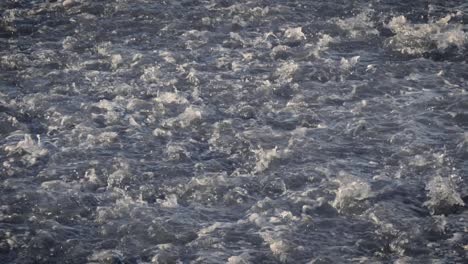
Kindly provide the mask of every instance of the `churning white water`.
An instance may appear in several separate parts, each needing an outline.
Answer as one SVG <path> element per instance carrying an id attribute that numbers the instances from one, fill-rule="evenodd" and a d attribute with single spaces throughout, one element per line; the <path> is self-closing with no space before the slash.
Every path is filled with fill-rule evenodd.
<path id="1" fill-rule="evenodd" d="M 340 0 L 239 0 L 2 0 L 0 10 L 0 263 L 28 264 L 39 263 L 98 264 L 195 263 L 467 263 L 468 259 L 468 5 L 466 1 Z"/>

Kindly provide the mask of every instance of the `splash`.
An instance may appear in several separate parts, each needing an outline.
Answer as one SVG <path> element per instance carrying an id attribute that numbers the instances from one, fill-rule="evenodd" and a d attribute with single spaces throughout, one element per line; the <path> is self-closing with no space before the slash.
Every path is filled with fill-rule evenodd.
<path id="1" fill-rule="evenodd" d="M 436 176 L 426 185 L 426 189 L 428 193 L 429 200 L 423 204 L 430 209 L 433 214 L 437 214 L 450 213 L 455 209 L 460 206 L 464 206 L 465 204 L 460 195 L 456 190 L 455 186 L 451 183 L 449 179 L 440 176 Z"/>
<path id="2" fill-rule="evenodd" d="M 444 52 L 450 47 L 454 47 L 461 51 L 464 49 L 468 39 L 468 35 L 463 29 L 463 25 L 454 23 L 449 23 L 455 15 L 448 15 L 438 20 L 426 24 L 410 23 L 405 16 L 400 16 L 392 18 L 390 22 L 386 26 L 396 35 L 386 40 L 387 46 L 403 54 L 412 55 L 421 55 L 425 53 L 433 51 Z"/>

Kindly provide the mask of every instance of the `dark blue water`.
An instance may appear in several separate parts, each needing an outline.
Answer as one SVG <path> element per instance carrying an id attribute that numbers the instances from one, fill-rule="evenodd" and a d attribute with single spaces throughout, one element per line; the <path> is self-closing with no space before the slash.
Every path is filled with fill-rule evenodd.
<path id="1" fill-rule="evenodd" d="M 135 0 L 3 0 L 0 7 L 0 263 L 141 263 L 466 263 L 468 259 L 468 73 L 468 4 L 464 1 L 381 1 L 191 0 L 179 1 Z"/>

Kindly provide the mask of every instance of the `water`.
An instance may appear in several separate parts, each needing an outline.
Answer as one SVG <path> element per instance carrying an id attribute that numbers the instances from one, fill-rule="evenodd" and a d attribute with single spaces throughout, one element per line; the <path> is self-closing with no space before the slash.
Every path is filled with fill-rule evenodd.
<path id="1" fill-rule="evenodd" d="M 145 0 L 4 0 L 0 4 L 0 263 L 435 263 L 466 263 L 468 256 L 468 131 L 467 60 L 468 36 L 468 5 L 463 1 L 305 1 L 263 0 L 238 1 L 216 0 L 156 1 Z"/>

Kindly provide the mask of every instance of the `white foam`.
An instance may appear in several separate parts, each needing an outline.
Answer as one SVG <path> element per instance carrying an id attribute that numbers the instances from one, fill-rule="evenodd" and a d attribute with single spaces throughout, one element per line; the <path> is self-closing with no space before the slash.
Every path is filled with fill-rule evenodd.
<path id="1" fill-rule="evenodd" d="M 278 240 L 280 241 L 275 241 L 270 244 L 270 249 L 273 254 L 277 256 L 279 256 L 280 261 L 281 261 L 285 262 L 287 258 L 288 254 L 289 249 L 290 251 L 290 245 L 289 247 L 288 243 L 283 240 Z"/>
<path id="2" fill-rule="evenodd" d="M 349 175 L 341 171 L 338 180 L 340 186 L 336 192 L 336 197 L 332 204 L 339 212 L 350 210 L 354 208 L 359 205 L 359 202 L 368 198 L 372 195 L 370 184 L 362 180 L 357 177 Z"/>
<path id="3" fill-rule="evenodd" d="M 183 113 L 179 114 L 177 117 L 168 119 L 164 121 L 164 125 L 173 127 L 171 126 L 177 125 L 183 128 L 189 127 L 192 123 L 202 118 L 202 112 L 201 108 L 194 106 L 188 106 Z"/>
<path id="4" fill-rule="evenodd" d="M 464 206 L 465 204 L 460 195 L 456 190 L 455 186 L 451 183 L 450 179 L 439 176 L 435 176 L 426 186 L 426 190 L 428 191 L 429 200 L 423 204 L 430 209 L 433 214 L 437 214 L 448 211 L 452 210 L 455 206 Z"/>
<path id="5" fill-rule="evenodd" d="M 166 153 L 169 160 L 179 160 L 184 159 L 190 157 L 190 153 L 187 151 L 183 145 L 177 144 L 171 142 L 167 144 L 166 149 Z"/>
<path id="6" fill-rule="evenodd" d="M 331 35 L 325 34 L 321 34 L 319 39 L 316 44 L 307 44 L 304 46 L 310 49 L 309 56 L 312 56 L 316 58 L 320 58 L 320 54 L 327 50 L 330 43 L 337 41 L 337 39 L 330 36 Z"/>
<path id="7" fill-rule="evenodd" d="M 37 141 L 33 140 L 30 134 L 25 134 L 23 140 L 18 142 L 15 146 L 9 146 L 5 147 L 5 151 L 9 153 L 23 153 L 23 160 L 30 165 L 36 164 L 38 159 L 48 155 L 48 150 L 42 146 L 41 140 L 40 136 L 37 136 Z"/>
<path id="8" fill-rule="evenodd" d="M 302 31 L 302 27 L 296 27 L 294 28 L 287 28 L 284 33 L 284 36 L 288 41 L 299 42 L 306 39 L 306 37 L 304 33 Z"/>
<path id="9" fill-rule="evenodd" d="M 341 59 L 340 64 L 340 68 L 345 71 L 349 71 L 359 62 L 360 56 L 355 56 L 348 59 L 344 58 Z"/>
<path id="10" fill-rule="evenodd" d="M 260 148 L 256 150 L 253 150 L 255 154 L 256 157 L 255 172 L 261 172 L 266 170 L 274 159 L 278 159 L 280 156 L 280 154 L 277 147 L 275 147 L 275 148 L 267 150 Z"/>
<path id="11" fill-rule="evenodd" d="M 112 68 L 116 69 L 121 63 L 122 65 L 123 60 L 122 56 L 119 54 L 113 54 L 111 57 L 111 62 Z"/>
<path id="12" fill-rule="evenodd" d="M 252 263 L 251 261 L 251 257 L 249 253 L 245 252 L 241 254 L 236 256 L 232 256 L 228 258 L 228 264 L 248 264 Z"/>
<path id="13" fill-rule="evenodd" d="M 356 16 L 344 19 L 336 19 L 335 24 L 343 30 L 352 38 L 359 38 L 371 35 L 378 35 L 379 33 L 370 17 L 371 12 L 367 10 L 356 15 Z"/>
<path id="14" fill-rule="evenodd" d="M 454 46 L 461 50 L 466 45 L 468 38 L 468 33 L 465 33 L 462 25 L 449 23 L 453 16 L 451 14 L 434 22 L 430 22 L 426 24 L 413 24 L 408 21 L 405 16 L 394 17 L 386 26 L 388 28 L 396 35 L 387 40 L 387 46 L 404 54 L 415 55 L 419 55 L 432 50 L 434 46 L 436 50 L 444 52 L 449 46 Z"/>
<path id="15" fill-rule="evenodd" d="M 156 82 L 163 78 L 163 74 L 161 70 L 159 65 L 152 65 L 154 66 L 149 66 L 145 68 L 143 73 L 140 77 L 140 79 L 144 81 L 149 83 L 154 82 Z"/>
<path id="16" fill-rule="evenodd" d="M 160 102 L 166 104 L 187 104 L 188 102 L 188 100 L 179 93 L 169 92 L 161 92 L 155 100 L 156 102 Z"/>
<path id="17" fill-rule="evenodd" d="M 276 75 L 278 76 L 281 81 L 291 82 L 292 80 L 293 75 L 296 73 L 299 68 L 299 65 L 296 63 L 292 61 L 287 61 L 289 62 L 284 62 L 280 64 L 276 71 Z"/>
<path id="18" fill-rule="evenodd" d="M 170 137 L 172 134 L 172 132 L 167 130 L 164 130 L 160 128 L 155 128 L 157 129 L 154 129 L 152 134 L 157 137 Z"/>
<path id="19" fill-rule="evenodd" d="M 166 208 L 175 208 L 179 206 L 178 201 L 177 195 L 173 194 L 169 194 L 171 195 L 167 195 L 165 200 L 160 200 L 158 199 L 159 204 L 160 202 L 161 207 Z"/>
<path id="20" fill-rule="evenodd" d="M 200 229 L 200 231 L 198 233 L 199 236 L 206 236 L 218 229 L 232 228 L 234 225 L 233 223 L 221 222 L 215 222 L 215 223 L 207 227 Z"/>
<path id="21" fill-rule="evenodd" d="M 116 261 L 117 258 L 119 261 L 123 259 L 123 255 L 121 251 L 117 250 L 101 250 L 95 252 L 89 257 L 88 258 L 89 261 L 94 261 L 100 263 L 112 263 Z"/>

